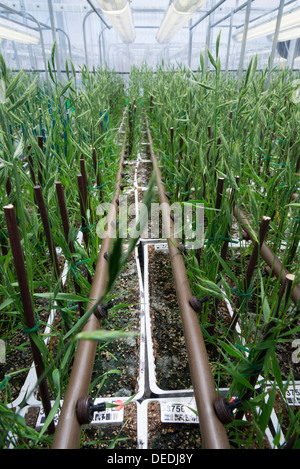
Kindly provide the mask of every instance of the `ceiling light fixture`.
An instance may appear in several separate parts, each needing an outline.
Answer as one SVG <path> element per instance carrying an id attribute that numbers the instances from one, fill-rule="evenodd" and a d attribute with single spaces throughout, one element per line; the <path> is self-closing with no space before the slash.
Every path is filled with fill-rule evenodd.
<path id="1" fill-rule="evenodd" d="M 132 43 L 135 39 L 135 31 L 133 22 L 132 11 L 128 0 L 97 0 L 104 14 L 107 18 L 113 27 L 117 32 L 122 41 L 126 43 Z"/>
<path id="2" fill-rule="evenodd" d="M 191 18 L 196 11 L 204 4 L 206 0 L 174 0 L 169 6 L 162 21 L 161 25 L 156 37 L 157 41 L 161 43 L 169 42 L 172 38 Z"/>
<path id="3" fill-rule="evenodd" d="M 257 39 L 257 38 L 269 35 L 273 35 L 275 32 L 277 17 L 276 17 L 248 29 L 247 40 Z M 280 34 L 284 32 L 285 30 L 290 29 L 294 27 L 300 26 L 300 7 L 287 13 L 283 14 L 281 19 L 280 26 Z M 243 36 L 243 27 L 242 30 L 236 34 L 234 38 L 238 41 L 241 41 Z"/>
<path id="4" fill-rule="evenodd" d="M 278 41 L 283 42 L 281 41 L 286 41 L 300 38 L 300 24 L 298 27 L 286 30 L 279 33 Z"/>
<path id="5" fill-rule="evenodd" d="M 28 32 L 28 28 L 24 27 L 24 29 L 21 25 L 17 25 L 3 18 L 0 18 L 0 38 L 28 44 L 38 44 L 39 40 L 38 36 Z"/>

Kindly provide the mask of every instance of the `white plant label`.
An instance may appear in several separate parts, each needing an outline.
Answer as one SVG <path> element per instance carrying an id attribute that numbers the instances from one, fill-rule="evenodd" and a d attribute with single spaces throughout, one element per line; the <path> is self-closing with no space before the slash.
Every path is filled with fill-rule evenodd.
<path id="1" fill-rule="evenodd" d="M 291 406 L 300 406 L 300 385 L 294 385 L 296 386 L 290 385 L 287 390 L 285 396 L 287 400 L 287 403 Z"/>
<path id="2" fill-rule="evenodd" d="M 161 401 L 161 422 L 166 423 L 199 423 L 195 401 L 195 399 L 185 398 L 176 398 L 172 401 Z"/>

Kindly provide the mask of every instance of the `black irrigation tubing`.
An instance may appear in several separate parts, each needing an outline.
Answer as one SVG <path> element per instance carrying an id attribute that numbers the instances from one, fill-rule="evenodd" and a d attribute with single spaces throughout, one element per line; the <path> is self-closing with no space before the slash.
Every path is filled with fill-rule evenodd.
<path id="1" fill-rule="evenodd" d="M 77 449 L 80 441 L 81 429 L 82 422 L 78 415 L 78 407 L 79 403 L 86 403 L 86 412 L 88 415 L 88 410 L 89 398 L 88 394 L 93 370 L 97 344 L 96 341 L 79 339 L 79 341 L 63 403 L 53 440 L 52 449 Z M 108 266 L 107 257 L 107 252 L 109 252 L 112 240 L 112 233 L 117 211 L 117 203 L 120 193 L 126 144 L 126 137 L 124 137 L 121 153 L 118 172 L 116 180 L 116 189 L 111 204 L 111 208 L 108 214 L 106 236 L 103 238 L 89 297 L 89 301 L 87 307 L 87 311 L 94 307 L 101 298 L 105 290 L 107 279 Z M 90 332 L 99 330 L 100 322 L 95 310 L 90 316 L 87 322 L 81 332 Z M 80 412 L 84 413 L 81 407 Z"/>
<path id="2" fill-rule="evenodd" d="M 170 235 L 167 239 L 170 257 L 179 307 L 181 315 L 190 370 L 197 408 L 203 448 L 208 449 L 229 449 L 230 447 L 225 427 L 218 415 L 215 407 L 219 401 L 219 397 L 217 393 L 202 333 L 195 309 L 190 304 L 192 295 L 182 255 L 178 243 L 178 239 L 173 235 L 174 231 L 174 226 L 168 208 L 169 204 L 161 178 L 161 174 L 153 148 L 153 143 L 147 118 L 146 117 L 147 132 L 149 143 L 152 163 L 155 171 L 159 196 L 162 207 L 162 217 L 166 227 L 170 227 Z M 222 405 L 225 403 L 222 398 Z"/>

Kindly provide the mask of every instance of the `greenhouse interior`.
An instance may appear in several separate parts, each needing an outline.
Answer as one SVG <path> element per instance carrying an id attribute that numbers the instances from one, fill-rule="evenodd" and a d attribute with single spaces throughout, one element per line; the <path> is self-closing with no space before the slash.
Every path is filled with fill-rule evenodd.
<path id="1" fill-rule="evenodd" d="M 300 0 L 17 0 L 0 0 L 0 437 L 0 449 L 103 449 L 102 462 L 119 464 L 192 463 L 203 449 L 300 449 L 300 55 Z"/>

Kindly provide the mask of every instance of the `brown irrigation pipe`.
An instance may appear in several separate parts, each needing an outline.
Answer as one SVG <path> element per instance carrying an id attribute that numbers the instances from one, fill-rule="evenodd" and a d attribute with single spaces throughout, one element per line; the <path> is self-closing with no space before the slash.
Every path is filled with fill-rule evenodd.
<path id="1" fill-rule="evenodd" d="M 289 273 L 287 269 L 283 267 L 281 261 L 277 258 L 273 252 L 264 241 L 260 248 L 260 254 L 267 264 L 271 267 L 272 271 L 280 280 L 281 284 L 284 284 L 286 277 Z M 236 207 L 236 204 L 234 207 L 234 214 L 235 218 L 239 221 L 243 229 L 246 233 L 251 241 L 255 243 L 256 241 L 254 237 L 252 229 L 250 223 L 247 218 L 244 212 Z M 295 305 L 297 305 L 300 298 L 300 285 L 296 283 L 293 288 L 291 295 L 291 297 Z M 254 236 L 257 236 L 256 232 Z"/>
<path id="2" fill-rule="evenodd" d="M 79 399 L 84 399 L 89 393 L 89 389 L 94 363 L 97 345 L 96 341 L 88 340 L 80 340 L 78 346 L 64 400 L 59 419 L 54 436 L 52 449 L 76 449 L 79 445 L 81 430 L 81 426 L 77 419 L 76 408 Z M 89 297 L 90 300 L 87 306 L 87 311 L 100 299 L 105 290 L 107 279 L 107 271 L 108 265 L 104 256 L 109 250 L 111 245 L 113 225 L 116 217 L 117 207 L 117 200 L 119 197 L 126 143 L 126 139 L 124 139 L 121 153 L 119 169 L 116 182 L 116 190 L 111 205 L 107 220 L 107 235 L 103 238 L 92 285 Z M 98 330 L 100 326 L 99 320 L 94 313 L 90 317 L 82 331 L 86 332 L 90 332 Z"/>
<path id="3" fill-rule="evenodd" d="M 148 122 L 146 117 L 147 130 L 152 162 L 156 175 L 157 185 L 162 208 L 162 212 L 163 222 L 166 228 L 170 226 L 170 235 L 167 239 L 178 301 L 181 315 L 192 381 L 195 395 L 201 434 L 202 444 L 205 449 L 229 449 L 230 447 L 226 431 L 224 426 L 219 419 L 214 408 L 214 402 L 217 397 L 216 389 L 202 333 L 196 313 L 189 303 L 192 295 L 182 255 L 178 247 L 178 239 L 172 234 L 174 231 L 173 221 L 170 217 L 169 204 L 161 179 L 161 174 L 153 149 L 153 143 L 149 128 Z"/>

